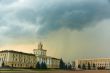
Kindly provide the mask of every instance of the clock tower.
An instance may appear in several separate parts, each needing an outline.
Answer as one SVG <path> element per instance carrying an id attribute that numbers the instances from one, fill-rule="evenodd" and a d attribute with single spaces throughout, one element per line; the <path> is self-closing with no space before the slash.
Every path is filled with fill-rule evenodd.
<path id="1" fill-rule="evenodd" d="M 40 42 L 38 45 L 38 49 L 35 49 L 33 50 L 35 55 L 38 56 L 46 56 L 46 51 L 48 51 L 43 49 L 43 44 Z"/>

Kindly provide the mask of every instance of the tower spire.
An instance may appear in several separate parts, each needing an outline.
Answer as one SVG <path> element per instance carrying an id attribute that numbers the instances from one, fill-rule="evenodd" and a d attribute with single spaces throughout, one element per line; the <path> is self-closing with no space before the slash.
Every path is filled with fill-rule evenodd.
<path id="1" fill-rule="evenodd" d="M 38 45 L 38 49 L 43 49 L 43 44 L 40 42 Z"/>

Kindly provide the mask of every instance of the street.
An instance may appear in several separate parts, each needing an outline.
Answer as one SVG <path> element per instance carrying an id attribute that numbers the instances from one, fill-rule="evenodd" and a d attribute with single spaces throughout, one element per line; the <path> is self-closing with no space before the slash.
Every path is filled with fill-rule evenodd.
<path id="1" fill-rule="evenodd" d="M 80 71 L 59 71 L 55 70 L 57 71 L 0 71 L 0 73 L 110 73 L 110 70 L 92 70 Z"/>

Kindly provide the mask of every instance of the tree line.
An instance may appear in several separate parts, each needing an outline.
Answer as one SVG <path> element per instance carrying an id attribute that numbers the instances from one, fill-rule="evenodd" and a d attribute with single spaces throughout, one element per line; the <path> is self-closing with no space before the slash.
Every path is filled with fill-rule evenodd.
<path id="1" fill-rule="evenodd" d="M 96 69 L 95 63 L 94 65 L 93 63 L 92 67 L 90 63 L 86 64 L 84 64 L 80 65 L 79 63 L 78 67 L 79 69 L 88 70 Z"/>
<path id="2" fill-rule="evenodd" d="M 39 63 L 41 62 L 37 62 L 36 67 L 38 69 L 47 69 L 47 64 L 44 62 Z"/>
<path id="3" fill-rule="evenodd" d="M 60 58 L 59 69 L 66 70 L 71 70 L 72 69 L 72 65 L 69 63 L 67 64 L 61 59 Z M 37 62 L 36 67 L 38 69 L 47 69 L 48 68 L 46 63 L 44 62 L 39 63 L 41 62 Z"/>

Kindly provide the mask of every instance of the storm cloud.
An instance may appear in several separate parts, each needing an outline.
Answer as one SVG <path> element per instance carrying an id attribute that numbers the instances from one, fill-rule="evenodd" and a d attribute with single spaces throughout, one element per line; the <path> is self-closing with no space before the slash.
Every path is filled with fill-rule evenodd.
<path id="1" fill-rule="evenodd" d="M 65 28 L 73 30 L 81 30 L 89 26 L 93 26 L 94 24 L 95 23 L 101 21 L 101 20 L 110 18 L 110 4 L 108 0 L 94 0 L 90 1 L 86 0 L 68 0 L 70 1 L 64 0 L 59 0 L 61 1 L 55 0 L 52 1 L 50 0 L 45 1 L 41 0 L 9 0 L 3 1 L 5 0 L 0 0 L 0 9 L 1 7 L 0 14 L 1 15 L 0 18 L 1 18 L 0 22 L 0 26 L 3 26 L 9 29 L 9 30 L 4 32 L 4 34 L 8 36 L 9 35 L 15 36 L 19 34 L 19 36 L 25 36 L 22 34 L 27 34 L 27 36 L 33 35 L 41 35 L 41 36 L 45 34 L 45 35 L 49 33 L 50 32 L 58 30 L 62 28 Z M 32 26 L 32 29 L 27 27 Z M 25 25 L 25 26 L 23 25 L 24 23 Z M 34 34 L 29 34 L 32 33 Z M 24 29 L 25 27 L 25 31 Z"/>
<path id="2" fill-rule="evenodd" d="M 77 1 L 70 0 L 70 1 L 63 0 L 59 1 L 52 1 L 48 0 L 50 1 L 44 2 L 41 1 L 39 5 L 42 5 L 40 6 L 42 7 L 38 6 L 38 9 L 36 5 L 35 6 L 36 9 L 32 10 L 26 9 L 22 10 L 16 14 L 18 19 L 18 20 L 22 21 L 25 20 L 23 21 L 28 21 L 33 23 L 37 25 L 41 25 L 41 28 L 40 28 L 38 33 L 43 34 L 48 34 L 48 32 L 57 30 L 61 28 L 66 28 L 80 30 L 90 25 L 94 25 L 94 22 L 97 22 L 110 17 L 109 12 L 110 14 L 110 9 L 109 11 L 110 6 L 108 2 L 106 1 L 108 0 L 104 1 L 94 1 L 96 0 L 91 1 L 83 0 L 83 3 L 81 0 Z"/>
<path id="3" fill-rule="evenodd" d="M 107 57 L 110 55 L 109 52 L 110 44 L 109 46 L 110 40 L 109 41 L 110 33 L 110 28 L 109 30 L 110 24 L 110 0 L 45 0 L 47 1 L 41 0 L 0 0 L 0 48 L 9 48 L 11 45 L 12 51 L 13 49 L 14 48 L 20 48 L 18 49 L 14 49 L 15 50 L 30 52 L 33 50 L 33 47 L 36 42 L 43 41 L 44 45 L 44 46 L 48 51 L 48 55 L 58 57 L 63 57 L 66 59 L 72 59 L 76 58 L 93 57 Z"/>

